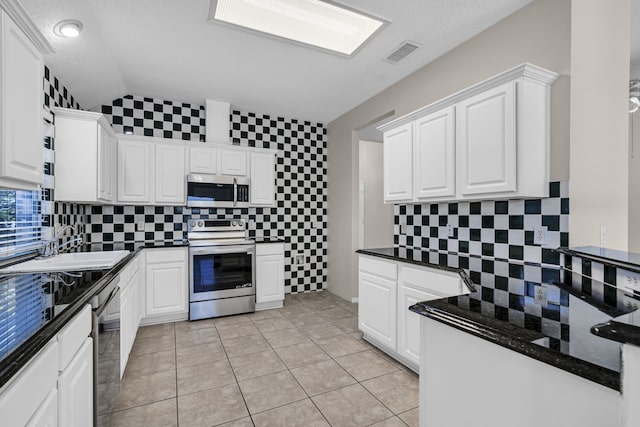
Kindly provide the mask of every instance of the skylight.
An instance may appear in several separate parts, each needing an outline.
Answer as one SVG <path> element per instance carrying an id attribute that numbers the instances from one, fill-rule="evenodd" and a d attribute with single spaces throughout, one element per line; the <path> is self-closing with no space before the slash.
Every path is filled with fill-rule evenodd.
<path id="1" fill-rule="evenodd" d="M 209 16 L 209 20 L 215 20 L 238 26 L 349 56 L 353 55 L 360 46 L 382 27 L 385 22 L 376 18 L 320 0 L 213 0 Z"/>

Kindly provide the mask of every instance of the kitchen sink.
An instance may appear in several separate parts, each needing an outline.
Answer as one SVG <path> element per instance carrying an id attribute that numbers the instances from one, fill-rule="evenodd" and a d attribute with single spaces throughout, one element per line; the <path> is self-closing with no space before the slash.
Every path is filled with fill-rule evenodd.
<path id="1" fill-rule="evenodd" d="M 90 252 L 67 253 L 61 254 L 46 258 L 37 258 L 0 269 L 0 273 L 23 273 L 46 272 L 75 271 L 102 269 L 110 269 L 129 254 L 129 250 L 120 250 L 118 251 Z"/>

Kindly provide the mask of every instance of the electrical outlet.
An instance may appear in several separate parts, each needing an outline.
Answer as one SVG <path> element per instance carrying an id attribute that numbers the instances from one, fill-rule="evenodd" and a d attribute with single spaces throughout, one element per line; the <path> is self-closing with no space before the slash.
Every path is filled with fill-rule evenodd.
<path id="1" fill-rule="evenodd" d="M 406 234 L 407 228 L 406 224 L 400 224 L 400 234 Z"/>
<path id="2" fill-rule="evenodd" d="M 296 265 L 300 265 L 299 266 L 304 264 L 304 255 L 296 255 L 294 259 L 296 261 L 294 261 Z"/>
<path id="3" fill-rule="evenodd" d="M 548 240 L 548 227 L 546 226 L 535 226 L 534 229 L 534 241 L 533 243 L 537 245 L 543 245 L 547 244 Z"/>
<path id="4" fill-rule="evenodd" d="M 543 305 L 547 305 L 547 287 L 543 286 L 536 285 L 534 288 L 534 299 L 536 304 Z"/>
<path id="5" fill-rule="evenodd" d="M 145 229 L 145 227 L 144 222 L 137 222 L 136 225 L 136 231 L 144 231 Z"/>
<path id="6" fill-rule="evenodd" d="M 633 272 L 625 270 L 619 269 L 621 275 L 622 281 L 618 284 L 623 287 L 633 291 L 640 292 L 640 274 Z"/>
<path id="7" fill-rule="evenodd" d="M 253 220 L 249 220 L 248 223 L 248 229 L 251 230 L 255 230 L 256 228 L 256 222 Z"/>
<path id="8" fill-rule="evenodd" d="M 447 236 L 450 237 L 454 237 L 454 229 L 453 225 L 449 224 L 446 225 L 447 229 Z"/>
<path id="9" fill-rule="evenodd" d="M 604 225 L 600 226 L 600 245 L 603 246 L 605 245 L 606 241 L 606 229 Z"/>

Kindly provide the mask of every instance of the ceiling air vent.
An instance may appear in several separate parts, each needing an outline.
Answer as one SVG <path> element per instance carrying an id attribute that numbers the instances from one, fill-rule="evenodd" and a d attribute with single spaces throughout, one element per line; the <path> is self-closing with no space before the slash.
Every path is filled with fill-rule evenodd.
<path id="1" fill-rule="evenodd" d="M 415 42 L 409 41 L 405 41 L 386 58 L 386 61 L 395 64 L 399 62 L 411 53 L 420 47 L 421 45 Z"/>

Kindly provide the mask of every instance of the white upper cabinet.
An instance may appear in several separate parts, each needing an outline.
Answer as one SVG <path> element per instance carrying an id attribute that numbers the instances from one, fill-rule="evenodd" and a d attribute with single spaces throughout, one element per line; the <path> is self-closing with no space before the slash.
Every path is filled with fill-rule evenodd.
<path id="1" fill-rule="evenodd" d="M 191 146 L 189 149 L 189 173 L 217 174 L 218 170 L 218 149 L 211 147 L 205 147 Z"/>
<path id="2" fill-rule="evenodd" d="M 232 150 L 220 149 L 221 165 L 220 173 L 224 175 L 243 176 L 247 176 L 247 153 L 242 150 Z"/>
<path id="3" fill-rule="evenodd" d="M 186 204 L 185 188 L 186 184 L 185 180 L 186 176 L 184 168 L 185 160 L 185 148 L 176 144 L 157 144 L 155 148 L 155 203 L 159 204 L 182 205 Z"/>
<path id="4" fill-rule="evenodd" d="M 413 152 L 413 123 L 407 123 L 407 124 L 385 132 L 383 145 L 384 173 L 384 198 L 385 202 L 396 202 L 411 201 L 413 198 L 413 170 L 412 166 Z"/>
<path id="5" fill-rule="evenodd" d="M 55 201 L 106 203 L 114 201 L 114 194 L 116 183 L 116 138 L 110 126 L 102 114 L 91 112 L 60 108 L 53 108 L 56 117 L 55 162 L 56 167 L 55 182 Z"/>
<path id="6" fill-rule="evenodd" d="M 185 145 L 180 142 L 165 142 L 159 139 L 137 136 L 130 136 L 120 135 L 118 139 L 118 202 L 132 202 L 140 204 L 165 205 L 186 205 Z"/>
<path id="7" fill-rule="evenodd" d="M 516 161 L 516 82 L 512 81 L 460 102 L 457 107 L 457 111 L 458 185 L 458 193 L 463 196 L 481 193 L 513 192 L 517 190 Z"/>
<path id="8" fill-rule="evenodd" d="M 120 137 L 118 141 L 117 176 L 118 202 L 131 202 L 141 204 L 147 204 L 151 203 L 151 182 L 154 163 L 152 163 L 152 157 L 155 153 L 154 146 L 146 141 L 131 140 Z"/>
<path id="9" fill-rule="evenodd" d="M 258 206 L 275 206 L 275 157 L 272 152 L 264 153 L 253 152 L 249 155 L 251 156 L 250 167 L 251 173 L 250 204 Z"/>
<path id="10" fill-rule="evenodd" d="M 421 200 L 439 197 L 451 197 L 455 195 L 455 109 L 453 106 L 414 121 L 414 129 L 415 133 L 413 151 L 414 177 L 414 193 L 416 198 Z"/>
<path id="11" fill-rule="evenodd" d="M 548 197 L 549 173 L 549 155 L 550 87 L 558 74 L 530 64 L 523 64 L 384 125 L 379 128 L 384 134 L 384 158 L 385 202 L 405 202 L 414 203 L 456 200 L 526 198 Z"/>
<path id="12" fill-rule="evenodd" d="M 42 119 L 43 109 L 43 55 L 4 11 L 0 9 L 0 48 L 2 57 L 0 63 L 0 186 L 19 188 L 36 188 L 43 182 L 43 123 Z"/>

